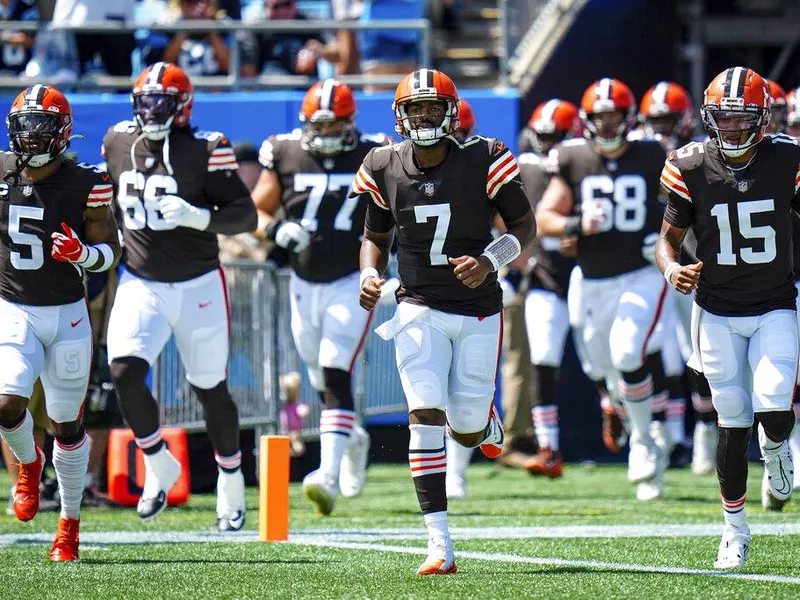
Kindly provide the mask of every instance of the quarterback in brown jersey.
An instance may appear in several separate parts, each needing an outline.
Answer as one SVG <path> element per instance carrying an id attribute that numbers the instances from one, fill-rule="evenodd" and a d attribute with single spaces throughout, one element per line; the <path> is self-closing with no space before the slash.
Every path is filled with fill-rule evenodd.
<path id="1" fill-rule="evenodd" d="M 237 174 L 237 163 L 229 140 L 219 132 L 198 132 L 189 127 L 193 100 L 192 84 L 182 70 L 173 64 L 160 62 L 146 68 L 135 81 L 132 98 L 135 120 L 118 123 L 108 130 L 103 142 L 108 171 L 115 186 L 120 224 L 123 234 L 125 271 L 120 280 L 108 328 L 108 353 L 120 408 L 145 456 L 146 480 L 137 511 L 142 519 L 149 520 L 165 509 L 167 492 L 180 475 L 180 465 L 162 441 L 157 405 L 144 380 L 169 338 L 173 334 L 189 383 L 201 402 L 218 467 L 217 527 L 221 531 L 240 530 L 244 524 L 244 480 L 240 467 L 238 413 L 227 387 L 229 332 L 227 290 L 220 264 L 217 234 L 233 235 L 254 230 L 258 221 L 249 193 Z"/>
<path id="2" fill-rule="evenodd" d="M 350 87 L 330 78 L 314 84 L 305 94 L 299 117 L 303 128 L 289 134 L 272 136 L 262 143 L 259 159 L 264 169 L 252 195 L 262 222 L 267 222 L 265 236 L 290 252 L 292 270 L 290 285 L 291 330 L 298 353 L 306 365 L 310 381 L 319 394 L 323 405 L 320 424 L 320 467 L 305 477 L 303 485 L 304 496 L 323 514 L 330 514 L 340 491 L 344 497 L 357 496 L 363 488 L 370 442 L 368 434 L 357 422 L 352 389 L 352 372 L 366 338 L 371 317 L 358 307 L 358 254 L 368 200 L 347 196 L 355 174 L 367 153 L 387 140 L 386 136 L 363 135 L 356 128 L 355 118 L 357 106 Z M 277 209 L 282 209 L 283 218 L 276 218 Z"/>
<path id="3" fill-rule="evenodd" d="M 361 306 L 372 311 L 378 300 L 392 240 L 396 231 L 400 285 L 396 294 L 399 304 L 394 317 L 375 330 L 385 340 L 394 339 L 399 373 L 408 404 L 410 429 L 409 461 L 417 495 L 429 534 L 428 556 L 417 572 L 421 575 L 455 573 L 452 543 L 447 524 L 445 425 L 454 440 L 469 448 L 477 446 L 492 459 L 502 451 L 503 430 L 492 403 L 502 335 L 502 294 L 495 272 L 518 256 L 535 236 L 535 221 L 519 175 L 516 159 L 500 140 L 475 136 L 460 143 L 453 135 L 458 129 L 459 94 L 452 80 L 440 71 L 422 68 L 406 76 L 398 86 L 393 105 L 397 132 L 406 141 L 370 151 L 357 173 L 351 194 L 370 198 L 360 255 Z M 502 217 L 508 232 L 492 241 L 491 228 L 495 211 Z"/>
<path id="4" fill-rule="evenodd" d="M 67 98 L 55 88 L 37 84 L 16 96 L 6 121 L 12 152 L 0 154 L 0 306 L 0 434 L 20 463 L 19 478 L 13 500 L 17 519 L 31 521 L 39 509 L 39 486 L 45 455 L 34 445 L 33 420 L 27 408 L 35 381 L 40 378 L 47 398 L 46 407 L 55 435 L 53 456 L 61 497 L 61 511 L 57 536 L 50 553 L 51 561 L 70 561 L 79 559 L 80 508 L 89 458 L 89 442 L 83 426 L 82 408 L 89 380 L 92 342 L 84 283 L 84 272 L 99 272 L 114 268 L 120 254 L 115 222 L 110 207 L 114 192 L 108 176 L 95 168 L 63 159 L 73 127 L 73 113 Z"/>
<path id="5" fill-rule="evenodd" d="M 582 272 L 580 329 L 590 377 L 595 381 L 602 398 L 605 392 L 604 380 L 615 382 L 630 419 L 631 432 L 628 477 L 637 487 L 637 499 L 650 500 L 661 496 L 669 449 L 668 433 L 663 421 L 654 421 L 651 427 L 653 401 L 663 384 L 659 319 L 667 289 L 652 262 L 652 252 L 648 253 L 648 236 L 656 237 L 663 209 L 660 199 L 659 182 L 660 166 L 666 155 L 664 149 L 654 140 L 628 140 L 627 136 L 635 123 L 636 103 L 632 93 L 625 83 L 606 77 L 589 86 L 582 97 L 580 110 L 586 139 L 567 140 L 552 150 L 548 160 L 554 173 L 537 208 L 537 219 L 541 234 L 556 236 L 578 235 L 577 262 Z"/>
<path id="6" fill-rule="evenodd" d="M 798 338 L 792 256 L 793 231 L 792 212 L 800 209 L 800 147 L 791 137 L 765 135 L 770 118 L 770 93 L 767 83 L 754 70 L 744 67 L 732 67 L 719 74 L 706 88 L 700 115 L 711 139 L 704 143 L 691 143 L 670 154 L 660 177 L 669 199 L 657 248 L 657 260 L 666 280 L 682 294 L 695 293 L 692 320 L 693 355 L 689 364 L 706 375 L 717 414 L 719 435 L 717 465 L 725 523 L 715 568 L 738 568 L 746 562 L 751 541 L 745 513 L 748 444 L 755 414 L 759 422 L 759 443 L 765 465 L 764 496 L 777 503 L 786 503 L 793 489 L 793 465 L 788 442 L 795 420 L 791 409 L 798 361 Z M 683 267 L 676 259 L 684 235 L 690 226 L 697 236 L 697 263 Z"/>

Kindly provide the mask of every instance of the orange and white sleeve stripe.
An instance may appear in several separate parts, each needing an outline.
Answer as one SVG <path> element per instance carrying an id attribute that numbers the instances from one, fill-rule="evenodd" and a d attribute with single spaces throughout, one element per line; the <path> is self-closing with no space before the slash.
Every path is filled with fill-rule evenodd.
<path id="1" fill-rule="evenodd" d="M 113 185 L 110 183 L 100 183 L 93 186 L 88 196 L 86 204 L 87 208 L 98 208 L 111 205 L 113 198 Z"/>
<path id="2" fill-rule="evenodd" d="M 486 190 L 489 199 L 494 199 L 501 188 L 520 174 L 518 164 L 512 153 L 508 149 L 504 153 L 491 164 L 488 170 Z"/>
<path id="3" fill-rule="evenodd" d="M 236 160 L 233 148 L 229 146 L 221 146 L 213 149 L 209 156 L 207 170 L 211 172 L 222 170 L 238 170 L 238 164 Z"/>
<path id="4" fill-rule="evenodd" d="M 796 195 L 800 189 L 800 163 L 798 166 L 798 170 L 796 174 L 794 189 Z"/>
<path id="5" fill-rule="evenodd" d="M 689 191 L 679 169 L 667 160 L 661 174 L 660 182 L 668 191 L 672 192 L 690 202 L 691 198 Z"/>
<path id="6" fill-rule="evenodd" d="M 378 186 L 363 164 L 362 164 L 357 173 L 354 180 L 352 190 L 357 194 L 369 194 L 374 202 L 381 208 L 385 210 L 390 210 L 390 206 L 384 199 Z"/>

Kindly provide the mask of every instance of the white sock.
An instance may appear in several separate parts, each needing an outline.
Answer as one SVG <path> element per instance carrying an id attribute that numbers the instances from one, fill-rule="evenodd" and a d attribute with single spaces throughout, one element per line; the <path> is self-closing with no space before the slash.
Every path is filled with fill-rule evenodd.
<path id="1" fill-rule="evenodd" d="M 683 442 L 686 436 L 685 429 L 685 421 L 684 419 L 686 406 L 684 398 L 677 398 L 668 400 L 666 411 L 666 420 L 669 431 L 674 444 L 679 444 Z"/>
<path id="2" fill-rule="evenodd" d="M 144 459 L 146 471 L 145 483 L 143 493 L 143 497 L 151 498 L 156 497 L 158 493 L 166 484 L 161 482 L 159 478 L 170 472 L 174 464 L 180 464 L 174 456 L 170 453 L 165 443 L 159 451 L 153 454 L 144 454 Z M 148 470 L 151 475 L 149 478 L 147 475 Z M 170 489 L 164 489 L 166 493 Z"/>
<path id="3" fill-rule="evenodd" d="M 450 534 L 449 533 L 447 512 L 445 511 L 424 514 L 424 521 L 428 531 L 429 536 L 439 540 L 449 538 Z"/>
<path id="4" fill-rule="evenodd" d="M 84 476 L 87 472 L 90 446 L 88 436 L 84 434 L 83 438 L 78 442 L 70 446 L 63 446 L 58 440 L 54 443 L 53 460 L 59 486 L 59 492 L 61 500 L 61 517 L 76 519 L 80 519 L 80 510 L 83 491 Z"/>
<path id="5" fill-rule="evenodd" d="M 652 418 L 652 378 L 648 375 L 646 379 L 636 384 L 630 384 L 621 379 L 619 383 L 619 390 L 629 417 L 632 440 L 641 441 L 651 440 L 649 429 Z"/>
<path id="6" fill-rule="evenodd" d="M 746 513 L 745 509 L 746 495 L 735 501 L 729 501 L 724 498 L 722 498 L 724 520 L 726 525 L 730 525 L 737 528 L 742 529 L 747 526 Z"/>
<path id="7" fill-rule="evenodd" d="M 471 460 L 474 448 L 464 447 L 447 435 L 446 440 L 447 472 L 447 478 L 455 477 L 459 479 L 465 479 L 468 466 Z"/>
<path id="8" fill-rule="evenodd" d="M 12 429 L 7 429 L 0 427 L 0 435 L 10 448 L 19 462 L 22 464 L 32 463 L 37 459 L 37 455 L 35 443 L 33 435 L 33 418 L 26 408 L 22 422 Z"/>
<path id="9" fill-rule="evenodd" d="M 558 409 L 557 405 L 545 405 L 543 406 L 537 406 L 532 409 L 532 419 L 535 433 L 539 447 L 543 449 L 549 449 L 555 451 L 559 450 L 559 440 Z"/>
<path id="10" fill-rule="evenodd" d="M 350 435 L 355 424 L 355 414 L 353 410 L 337 409 L 326 409 L 321 412 L 320 423 L 320 471 L 325 475 L 338 481 L 342 457 L 350 439 Z"/>

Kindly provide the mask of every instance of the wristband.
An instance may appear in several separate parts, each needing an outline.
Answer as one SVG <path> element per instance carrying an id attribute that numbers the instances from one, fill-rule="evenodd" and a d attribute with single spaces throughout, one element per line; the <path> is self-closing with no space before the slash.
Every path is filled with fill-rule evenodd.
<path id="1" fill-rule="evenodd" d="M 563 232 L 565 236 L 570 236 L 579 235 L 581 228 L 581 216 L 571 216 L 566 218 Z"/>
<path id="2" fill-rule="evenodd" d="M 267 240 L 275 242 L 275 238 L 278 229 L 283 223 L 283 219 L 274 219 L 264 227 L 264 235 Z"/>
<path id="3" fill-rule="evenodd" d="M 381 277 L 376 268 L 371 267 L 367 267 L 361 271 L 359 281 L 359 288 L 363 287 L 363 284 L 366 279 L 372 277 L 377 278 Z"/>
<path id="4" fill-rule="evenodd" d="M 521 251 L 521 245 L 515 236 L 508 233 L 505 233 L 491 242 L 485 249 L 482 255 L 487 257 L 491 263 L 495 272 L 512 261 L 520 255 Z"/>
<path id="5" fill-rule="evenodd" d="M 114 254 L 112 248 L 107 244 L 100 244 L 87 247 L 87 257 L 82 261 L 76 263 L 87 271 L 94 272 L 101 272 L 110 269 L 114 264 Z"/>
<path id="6" fill-rule="evenodd" d="M 666 268 L 664 272 L 664 276 L 669 285 L 673 285 L 671 281 L 671 277 L 673 273 L 677 270 L 681 268 L 681 264 L 674 262 L 669 264 Z"/>

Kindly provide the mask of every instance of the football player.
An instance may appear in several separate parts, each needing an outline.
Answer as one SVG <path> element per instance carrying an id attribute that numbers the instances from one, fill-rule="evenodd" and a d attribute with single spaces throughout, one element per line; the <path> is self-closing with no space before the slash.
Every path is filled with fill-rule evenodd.
<path id="1" fill-rule="evenodd" d="M 562 476 L 563 462 L 559 448 L 558 406 L 557 402 L 558 370 L 561 365 L 569 324 L 566 298 L 570 275 L 575 262 L 573 257 L 562 254 L 562 240 L 557 237 L 540 237 L 533 244 L 533 267 L 527 274 L 527 292 L 525 296 L 525 321 L 531 361 L 535 372 L 536 383 L 532 400 L 532 420 L 539 450 L 535 459 L 528 466 L 529 472 L 554 478 Z M 549 182 L 549 174 L 545 168 L 546 155 L 557 144 L 577 134 L 582 128 L 578 108 L 570 102 L 558 99 L 552 99 L 538 105 L 532 114 L 528 127 L 532 134 L 531 140 L 533 151 L 520 154 L 518 159 L 524 188 L 534 210 Z"/>
<path id="2" fill-rule="evenodd" d="M 800 89 L 794 88 L 786 95 L 787 109 L 787 132 L 796 139 L 800 139 L 800 104 L 798 95 Z M 800 266 L 800 242 L 800 216 L 793 215 L 793 222 L 794 228 L 793 239 L 795 274 L 795 285 L 800 291 Z M 790 438 L 790 446 L 794 464 L 800 464 L 800 426 L 795 425 Z M 800 419 L 800 387 L 796 387 L 795 392 L 795 400 L 793 404 L 793 409 L 796 416 L 796 421 Z M 800 478 L 795 478 L 794 489 L 800 488 Z"/>
<path id="3" fill-rule="evenodd" d="M 500 140 L 475 136 L 460 144 L 453 134 L 458 130 L 459 95 L 451 78 L 434 69 L 419 69 L 406 76 L 397 87 L 393 106 L 397 132 L 405 141 L 370 151 L 356 176 L 351 194 L 369 196 L 360 260 L 361 306 L 370 312 L 379 301 L 393 235 L 397 231 L 398 265 L 401 284 L 397 291 L 398 307 L 394 317 L 375 330 L 385 340 L 394 339 L 398 369 L 409 409 L 409 464 L 429 537 L 427 557 L 416 573 L 422 575 L 455 573 L 456 569 L 447 521 L 445 425 L 454 440 L 467 447 L 480 446 L 485 455 L 495 459 L 503 449 L 503 429 L 493 401 L 502 334 L 502 294 L 495 272 L 515 259 L 534 237 L 536 224 L 520 179 L 516 158 Z M 500 215 L 508 232 L 492 241 L 492 221 L 495 211 Z"/>
<path id="4" fill-rule="evenodd" d="M 748 558 L 750 533 L 745 514 L 747 474 L 747 450 L 755 413 L 759 421 L 759 443 L 764 460 L 766 492 L 777 502 L 788 501 L 793 487 L 793 464 L 787 441 L 796 420 L 791 409 L 798 361 L 796 297 L 792 268 L 792 211 L 800 208 L 800 146 L 788 136 L 765 136 L 770 118 L 770 92 L 767 84 L 752 68 L 732 67 L 719 74 L 705 90 L 701 116 L 711 141 L 691 143 L 670 154 L 660 178 L 669 198 L 657 249 L 657 262 L 667 281 L 680 292 L 694 295 L 692 326 L 693 357 L 690 365 L 705 373 L 718 415 L 719 438 L 717 464 L 725 526 L 714 566 L 721 569 L 742 567 Z M 676 261 L 685 230 L 691 226 L 697 235 L 697 263 L 685 267 Z"/>
<path id="5" fill-rule="evenodd" d="M 290 252 L 292 272 L 290 283 L 291 328 L 298 353 L 306 365 L 311 383 L 319 393 L 323 406 L 320 424 L 320 467 L 305 477 L 302 488 L 306 497 L 324 516 L 330 513 L 340 492 L 346 497 L 358 496 L 364 484 L 370 441 L 368 434 L 357 422 L 352 389 L 352 373 L 366 337 L 370 319 L 358 306 L 358 254 L 367 202 L 346 196 L 356 172 L 369 151 L 385 142 L 386 137 L 364 135 L 357 130 L 355 120 L 357 105 L 350 87 L 332 79 L 315 83 L 305 94 L 299 117 L 303 127 L 293 133 L 269 137 L 262 145 L 259 159 L 264 169 L 252 195 L 263 221 L 267 221 L 265 237 Z M 272 217 L 282 206 L 283 218 Z"/>
<path id="6" fill-rule="evenodd" d="M 104 156 L 115 187 L 124 245 L 125 272 L 120 280 L 107 332 L 107 350 L 121 411 L 134 433 L 137 446 L 143 450 L 146 472 L 144 488 L 136 510 L 143 520 L 151 520 L 166 507 L 167 493 L 180 475 L 180 466 L 161 438 L 158 407 L 145 381 L 169 337 L 174 335 L 188 381 L 202 405 L 218 468 L 217 526 L 220 531 L 241 530 L 245 521 L 244 480 L 240 467 L 238 412 L 226 385 L 229 339 L 227 288 L 220 265 L 217 234 L 233 235 L 254 230 L 257 223 L 255 210 L 248 191 L 237 174 L 237 164 L 231 144 L 222 133 L 196 131 L 189 126 L 193 102 L 192 84 L 184 72 L 174 64 L 159 62 L 146 68 L 136 79 L 131 96 L 135 121 L 123 121 L 109 128 L 103 140 Z"/>
<path id="7" fill-rule="evenodd" d="M 463 97 L 460 102 L 458 117 L 459 119 L 459 129 L 456 131 L 455 136 L 460 142 L 470 137 L 476 132 L 477 122 L 475 114 L 471 106 Z"/>
<path id="8" fill-rule="evenodd" d="M 630 89 L 617 79 L 605 78 L 592 84 L 583 95 L 580 108 L 585 138 L 565 141 L 551 151 L 548 160 L 554 173 L 537 208 L 537 220 L 542 236 L 578 236 L 577 261 L 582 271 L 581 293 L 583 297 L 582 332 L 584 351 L 593 370 L 588 374 L 602 390 L 602 379 L 617 381 L 619 392 L 629 416 L 631 432 L 628 477 L 637 486 L 637 499 L 648 500 L 661 496 L 669 446 L 668 433 L 662 421 L 651 421 L 653 399 L 661 387 L 660 330 L 658 323 L 667 289 L 648 253 L 648 236 L 657 232 L 663 209 L 659 199 L 659 175 L 666 153 L 655 140 L 627 140 L 627 135 L 635 124 L 636 104 Z"/>
<path id="9" fill-rule="evenodd" d="M 35 380 L 41 376 L 47 411 L 55 436 L 53 459 L 61 495 L 61 510 L 57 536 L 50 552 L 51 561 L 70 561 L 79 559 L 80 508 L 89 458 L 89 442 L 83 425 L 82 410 L 90 375 L 92 339 L 83 280 L 85 272 L 99 272 L 114 268 L 121 253 L 111 206 L 113 190 L 109 177 L 96 168 L 64 159 L 63 154 L 69 146 L 74 117 L 68 99 L 53 86 L 35 85 L 18 94 L 6 119 L 12 152 L 0 152 L 0 168 L 3 178 L 0 188 L 0 385 L 0 434 L 20 463 L 19 478 L 14 496 L 14 510 L 19 521 L 30 521 L 39 509 L 39 487 L 45 456 L 34 444 L 32 417 L 27 408 Z"/>
<path id="10" fill-rule="evenodd" d="M 776 82 L 769 79 L 765 79 L 769 89 L 771 104 L 771 115 L 769 124 L 766 130 L 768 134 L 782 133 L 786 132 L 788 111 L 786 96 L 784 89 Z"/>
<path id="11" fill-rule="evenodd" d="M 692 100 L 687 91 L 681 86 L 675 82 L 661 81 L 647 90 L 640 101 L 639 118 L 645 136 L 656 139 L 662 143 L 668 152 L 691 141 L 694 129 L 694 112 Z"/>

